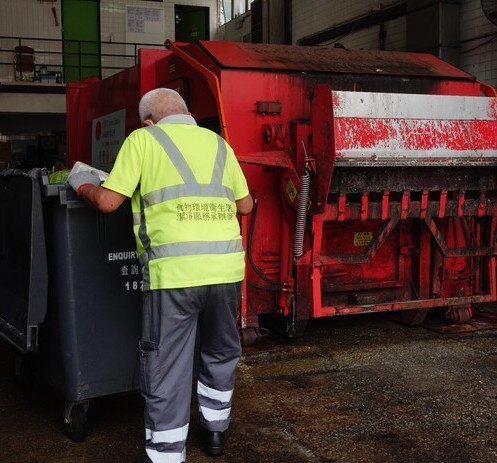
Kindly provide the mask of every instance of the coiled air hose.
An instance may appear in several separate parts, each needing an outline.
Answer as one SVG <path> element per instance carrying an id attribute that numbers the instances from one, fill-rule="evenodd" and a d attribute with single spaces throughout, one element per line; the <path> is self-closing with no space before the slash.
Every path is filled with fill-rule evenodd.
<path id="1" fill-rule="evenodd" d="M 310 185 L 310 174 L 306 165 L 304 176 L 301 177 L 301 186 L 297 211 L 297 215 L 295 227 L 294 250 L 294 257 L 297 258 L 303 254 L 303 248 L 305 225 L 309 197 Z"/>

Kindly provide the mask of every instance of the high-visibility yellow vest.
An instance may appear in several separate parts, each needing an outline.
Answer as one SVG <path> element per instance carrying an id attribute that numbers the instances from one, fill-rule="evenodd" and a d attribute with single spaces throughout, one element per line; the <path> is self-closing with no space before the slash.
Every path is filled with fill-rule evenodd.
<path id="1" fill-rule="evenodd" d="M 217 152 L 209 183 L 199 183 L 185 158 L 171 137 L 159 125 L 145 128 L 148 136 L 153 137 L 162 148 L 161 155 L 167 156 L 175 171 L 163 170 L 153 171 L 154 162 L 147 164 L 149 171 L 142 171 L 140 193 L 133 195 L 132 204 L 134 227 L 139 257 L 143 272 L 143 290 L 190 287 L 202 285 L 237 282 L 243 280 L 245 264 L 239 225 L 236 215 L 236 204 L 233 189 L 222 184 L 227 154 L 226 142 L 212 131 L 211 144 L 203 144 L 197 147 L 200 155 Z M 147 181 L 153 182 L 154 188 L 148 187 Z"/>

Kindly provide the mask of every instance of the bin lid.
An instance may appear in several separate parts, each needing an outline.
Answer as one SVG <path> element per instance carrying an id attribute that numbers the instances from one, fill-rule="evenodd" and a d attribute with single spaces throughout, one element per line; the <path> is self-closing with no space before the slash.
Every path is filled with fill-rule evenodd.
<path id="1" fill-rule="evenodd" d="M 24 353 L 37 349 L 38 333 L 38 325 L 44 321 L 47 309 L 47 295 L 48 287 L 47 264 L 40 184 L 38 178 L 39 172 L 34 172 L 30 175 L 12 172 L 0 175 L 0 335 Z"/>

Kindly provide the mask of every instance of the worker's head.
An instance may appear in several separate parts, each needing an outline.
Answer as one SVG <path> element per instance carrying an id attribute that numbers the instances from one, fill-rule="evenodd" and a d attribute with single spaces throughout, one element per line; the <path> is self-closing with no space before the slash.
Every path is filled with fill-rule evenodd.
<path id="1" fill-rule="evenodd" d="M 190 114 L 184 100 L 179 93 L 171 89 L 165 88 L 157 88 L 146 93 L 141 99 L 139 103 L 139 116 L 143 125 L 150 125 L 150 123 L 156 123 L 163 118 L 169 116 L 179 114 Z"/>

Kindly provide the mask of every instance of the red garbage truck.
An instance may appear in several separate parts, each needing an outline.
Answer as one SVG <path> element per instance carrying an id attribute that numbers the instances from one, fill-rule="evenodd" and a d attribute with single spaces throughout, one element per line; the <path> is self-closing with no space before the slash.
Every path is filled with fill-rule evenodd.
<path id="1" fill-rule="evenodd" d="M 496 300 L 496 234 L 497 94 L 493 88 L 477 81 L 475 77 L 429 54 L 205 41 L 189 43 L 167 43 L 164 49 L 141 49 L 137 65 L 103 80 L 91 79 L 67 85 L 68 156 L 70 165 L 79 160 L 108 171 L 125 136 L 140 125 L 136 107 L 141 96 L 152 88 L 165 87 L 179 91 L 199 124 L 221 133 L 233 147 L 245 173 L 256 204 L 253 214 L 240 220 L 248 261 L 241 308 L 240 327 L 244 344 L 255 342 L 267 322 L 293 337 L 302 334 L 309 318 L 397 310 L 406 323 L 419 323 L 430 309 L 440 308 L 451 322 L 470 320 L 473 305 Z"/>

